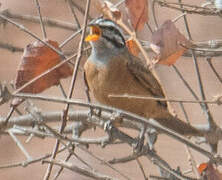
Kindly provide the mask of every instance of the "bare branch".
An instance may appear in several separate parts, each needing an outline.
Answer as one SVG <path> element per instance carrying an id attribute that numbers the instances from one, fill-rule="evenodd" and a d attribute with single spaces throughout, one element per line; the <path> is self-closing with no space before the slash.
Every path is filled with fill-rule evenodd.
<path id="1" fill-rule="evenodd" d="M 114 180 L 114 178 L 101 174 L 94 170 L 87 170 L 86 168 L 82 168 L 70 163 L 62 161 L 63 160 L 43 160 L 43 163 L 49 163 L 54 165 L 58 165 L 59 166 L 70 170 L 74 172 L 78 172 L 76 173 L 89 177 L 100 180 Z"/>
<path id="2" fill-rule="evenodd" d="M 190 103 L 203 103 L 212 104 L 221 105 L 221 103 L 219 99 L 221 98 L 219 96 L 216 100 L 214 97 L 214 100 L 185 100 L 173 98 L 174 99 L 164 98 L 154 97 L 142 96 L 126 94 L 110 94 L 109 97 L 112 98 L 121 98 L 136 99 L 153 100 L 162 101 L 173 102 Z"/>
<path id="3" fill-rule="evenodd" d="M 24 167 L 25 167 L 31 164 L 39 162 L 50 157 L 51 155 L 52 154 L 47 154 L 45 155 L 37 158 L 33 158 L 31 161 L 31 159 L 21 162 L 16 163 L 12 163 L 4 165 L 0 165 L 0 169 L 4 169 L 8 168 L 21 167 L 19 166 Z M 64 151 L 65 150 L 67 149 L 64 147 L 63 147 L 56 153 L 60 153 Z"/>
<path id="4" fill-rule="evenodd" d="M 47 17 L 42 17 L 44 25 L 65 29 L 73 31 L 77 30 L 78 27 L 75 25 L 71 23 L 62 21 L 55 19 L 51 19 Z M 12 12 L 8 10 L 5 10 L 0 13 L 1 14 L 2 14 L 9 18 L 21 20 L 28 21 L 34 23 L 38 23 L 40 22 L 40 18 L 38 16 L 24 15 L 19 14 L 15 13 L 12 13 Z"/>

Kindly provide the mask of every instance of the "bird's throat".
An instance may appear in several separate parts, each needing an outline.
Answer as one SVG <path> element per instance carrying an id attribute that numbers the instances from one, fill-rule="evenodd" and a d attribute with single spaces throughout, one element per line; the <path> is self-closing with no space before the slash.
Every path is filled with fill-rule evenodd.
<path id="1" fill-rule="evenodd" d="M 119 55 L 123 50 L 121 49 L 114 49 L 106 47 L 104 49 L 104 45 L 102 44 L 91 42 L 90 42 L 92 46 L 92 49 L 91 54 L 89 58 L 89 61 L 93 62 L 96 65 L 100 67 L 107 66 L 109 64 L 110 60 L 114 59 L 112 58 Z"/>

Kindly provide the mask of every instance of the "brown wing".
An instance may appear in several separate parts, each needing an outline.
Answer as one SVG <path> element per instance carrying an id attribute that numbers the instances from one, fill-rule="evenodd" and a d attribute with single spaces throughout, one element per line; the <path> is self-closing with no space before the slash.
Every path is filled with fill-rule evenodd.
<path id="1" fill-rule="evenodd" d="M 146 65 L 138 58 L 134 56 L 129 53 L 126 53 L 128 57 L 127 59 L 128 59 L 127 65 L 128 69 L 133 76 L 138 80 L 143 87 L 153 95 L 153 97 L 163 97 L 164 99 L 165 95 L 164 94 L 161 86 L 150 70 L 144 66 Z M 167 106 L 167 105 L 164 101 L 160 101 L 162 102 L 158 102 L 162 105 Z"/>

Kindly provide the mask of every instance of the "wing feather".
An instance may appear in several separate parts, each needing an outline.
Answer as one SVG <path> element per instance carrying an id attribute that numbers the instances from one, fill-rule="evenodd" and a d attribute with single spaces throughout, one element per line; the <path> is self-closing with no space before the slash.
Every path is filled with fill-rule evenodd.
<path id="1" fill-rule="evenodd" d="M 165 96 L 164 94 L 161 86 L 153 74 L 145 65 L 140 59 L 126 52 L 126 53 L 124 54 L 128 56 L 127 61 L 127 65 L 128 69 L 133 76 L 140 82 L 141 86 L 142 86 L 154 96 L 152 97 L 160 97 L 164 98 Z M 163 101 L 159 102 L 162 105 L 167 106 L 166 102 Z"/>

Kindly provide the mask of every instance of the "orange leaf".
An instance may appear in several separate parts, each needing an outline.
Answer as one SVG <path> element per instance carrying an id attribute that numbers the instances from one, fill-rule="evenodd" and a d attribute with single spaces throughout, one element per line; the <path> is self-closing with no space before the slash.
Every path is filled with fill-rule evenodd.
<path id="1" fill-rule="evenodd" d="M 125 0 L 126 7 L 128 8 L 129 13 L 130 17 L 129 15 L 133 28 L 135 29 L 135 31 L 143 29 L 144 25 L 148 20 L 148 1 L 146 0 Z"/>
<path id="2" fill-rule="evenodd" d="M 44 72 L 56 65 L 62 61 L 59 55 L 54 51 L 42 43 L 38 41 L 31 44 L 29 44 L 25 49 L 22 58 L 22 60 L 19 66 L 16 77 L 15 84 L 16 89 L 17 89 L 22 86 L 28 82 L 32 79 L 40 75 Z M 72 75 L 72 70 L 70 66 L 66 63 L 67 64 L 64 64 L 58 68 L 50 72 L 46 75 L 37 80 L 22 90 L 21 92 L 32 93 L 39 93 L 52 86 L 57 85 L 58 85 L 61 78 L 65 78 L 71 75 Z M 46 41 L 53 46 L 58 49 L 58 43 L 54 41 L 48 40 Z"/>
<path id="3" fill-rule="evenodd" d="M 212 163 L 208 162 L 209 163 L 203 163 L 199 165 L 198 169 L 201 174 L 201 176 L 203 179 L 210 180 L 222 180 L 222 172 L 221 174 L 218 170 Z"/>
<path id="4" fill-rule="evenodd" d="M 203 172 L 204 171 L 205 171 L 208 165 L 207 163 L 201 163 L 198 168 L 199 173 L 202 174 Z"/>
<path id="5" fill-rule="evenodd" d="M 129 39 L 126 41 L 126 45 L 130 53 L 134 55 L 134 56 L 138 56 L 138 55 L 140 51 L 137 45 L 133 39 Z"/>
<path id="6" fill-rule="evenodd" d="M 152 38 L 152 43 L 156 46 L 153 46 L 154 47 L 158 46 L 159 48 L 159 53 L 157 53 L 157 55 L 156 60 L 157 60 L 159 64 L 170 65 L 174 64 L 183 53 L 191 46 L 191 42 L 184 37 L 179 31 L 171 20 L 168 20 L 163 23 L 158 30 L 153 33 Z M 154 50 L 154 52 L 156 52 L 156 48 L 152 50 Z M 151 49 L 152 47 L 152 45 L 151 44 Z"/>

